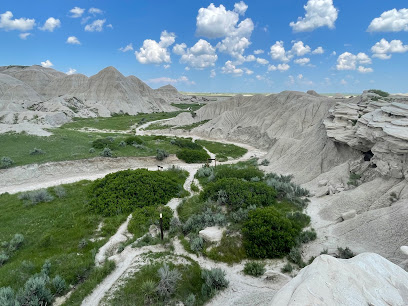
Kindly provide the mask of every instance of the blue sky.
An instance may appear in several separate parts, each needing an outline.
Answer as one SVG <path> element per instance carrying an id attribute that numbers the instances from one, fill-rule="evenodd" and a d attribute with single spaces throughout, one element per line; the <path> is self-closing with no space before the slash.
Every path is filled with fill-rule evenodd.
<path id="1" fill-rule="evenodd" d="M 131 0 L 65 1 L 37 0 L 2 0 L 0 6 L 0 65 L 18 64 L 23 65 L 42 64 L 67 73 L 82 73 L 89 76 L 108 66 L 113 66 L 126 75 L 135 75 L 154 88 L 170 83 L 180 90 L 198 92 L 278 92 L 286 89 L 303 91 L 313 89 L 319 92 L 360 92 L 365 89 L 378 88 L 393 92 L 408 92 L 407 79 L 408 53 L 408 4 L 403 0 L 392 1 L 374 0 L 368 1 L 330 0 L 240 1 L 165 0 L 159 1 Z"/>

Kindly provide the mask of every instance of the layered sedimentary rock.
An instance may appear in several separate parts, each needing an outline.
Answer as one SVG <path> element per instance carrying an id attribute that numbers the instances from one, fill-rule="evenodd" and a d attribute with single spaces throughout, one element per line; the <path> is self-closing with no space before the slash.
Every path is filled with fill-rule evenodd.
<path id="1" fill-rule="evenodd" d="M 328 255 L 322 255 L 315 259 L 313 263 L 305 268 L 276 294 L 269 305 L 376 305 L 408 305 L 408 273 L 401 268 L 382 257 L 373 253 L 363 253 L 351 259 L 346 260 L 342 259 L 337 259 Z"/>
<path id="2" fill-rule="evenodd" d="M 366 152 L 366 157 L 381 175 L 396 178 L 403 178 L 407 177 L 408 130 L 408 98 L 401 96 L 391 96 L 387 98 L 382 98 L 374 94 L 366 92 L 362 96 L 338 102 L 330 113 L 330 116 L 324 121 L 327 131 L 328 137 L 339 143 L 343 143 L 362 152 Z"/>
<path id="3" fill-rule="evenodd" d="M 0 123 L 11 124 L 26 122 L 49 125 L 59 125 L 68 121 L 73 117 L 83 117 L 110 116 L 114 114 L 127 114 L 134 115 L 138 113 L 146 113 L 177 110 L 169 103 L 182 97 L 174 87 L 156 91 L 152 89 L 135 76 L 126 77 L 113 67 L 108 67 L 91 77 L 80 74 L 67 75 L 57 70 L 36 66 L 6 66 L 0 67 Z"/>

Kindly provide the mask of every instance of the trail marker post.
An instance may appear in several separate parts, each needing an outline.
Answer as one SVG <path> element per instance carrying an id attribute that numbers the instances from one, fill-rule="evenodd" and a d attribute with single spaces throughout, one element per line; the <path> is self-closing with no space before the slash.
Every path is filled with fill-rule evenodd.
<path id="1" fill-rule="evenodd" d="M 160 225 L 161 237 L 162 242 L 164 238 L 163 231 L 163 220 L 162 213 L 160 213 Z"/>

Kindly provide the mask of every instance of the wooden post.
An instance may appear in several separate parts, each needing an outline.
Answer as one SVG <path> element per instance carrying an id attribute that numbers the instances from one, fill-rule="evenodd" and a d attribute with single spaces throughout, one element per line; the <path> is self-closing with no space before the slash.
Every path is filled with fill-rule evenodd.
<path id="1" fill-rule="evenodd" d="M 160 225 L 161 237 L 162 242 L 164 238 L 163 229 L 163 222 L 162 213 L 160 213 Z"/>

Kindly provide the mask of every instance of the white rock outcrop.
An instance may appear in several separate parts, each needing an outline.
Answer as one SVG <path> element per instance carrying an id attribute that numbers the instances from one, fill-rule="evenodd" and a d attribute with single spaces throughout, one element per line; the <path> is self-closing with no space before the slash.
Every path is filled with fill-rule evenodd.
<path id="1" fill-rule="evenodd" d="M 217 242 L 221 241 L 223 234 L 225 230 L 224 228 L 221 228 L 217 226 L 213 226 L 215 227 L 208 227 L 204 229 L 199 232 L 199 236 L 203 238 L 205 241 L 213 243 L 217 243 Z"/>
<path id="2" fill-rule="evenodd" d="M 341 259 L 337 259 L 328 255 L 322 255 L 315 259 L 312 264 L 301 270 L 299 274 L 282 288 L 274 297 L 270 304 L 275 306 L 286 305 L 342 305 L 353 306 L 368 305 L 385 306 L 391 305 L 398 306 L 408 305 L 408 272 L 377 254 L 371 253 L 364 253 L 347 260 Z"/>

